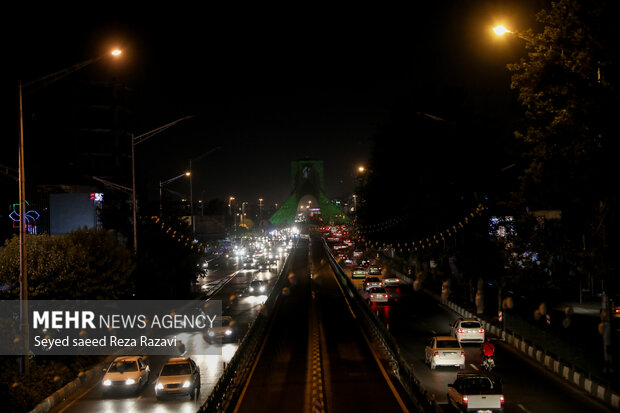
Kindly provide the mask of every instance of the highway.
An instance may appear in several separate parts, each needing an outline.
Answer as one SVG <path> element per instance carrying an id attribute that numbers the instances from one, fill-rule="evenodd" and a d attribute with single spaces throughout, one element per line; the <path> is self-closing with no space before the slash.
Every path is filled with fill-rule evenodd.
<path id="1" fill-rule="evenodd" d="M 263 348 L 255 364 L 254 370 L 235 409 L 240 412 L 308 411 L 317 404 L 329 411 L 369 411 L 398 412 L 409 411 L 410 407 L 394 387 L 365 338 L 349 308 L 343 292 L 325 258 L 323 247 L 318 238 L 311 244 L 309 255 L 307 243 L 301 241 L 294 254 L 289 281 L 290 294 L 285 297 L 276 315 Z"/>
<path id="2" fill-rule="evenodd" d="M 388 304 L 373 304 L 372 308 L 383 322 L 389 325 L 390 332 L 395 338 L 406 361 L 412 365 L 416 376 L 427 390 L 434 394 L 439 405 L 447 411 L 451 411 L 451 407 L 447 405 L 447 385 L 454 382 L 458 369 L 451 367 L 438 367 L 434 371 L 424 362 L 424 349 L 427 342 L 435 335 L 450 335 L 450 324 L 460 316 L 425 293 L 414 291 L 411 285 L 404 285 L 399 287 L 388 287 L 389 294 L 396 298 Z M 517 352 L 510 346 L 494 338 L 493 341 L 496 345 L 496 369 L 492 371 L 502 378 L 505 398 L 504 412 L 529 412 L 533 413 L 556 412 L 610 412 L 611 410 L 592 397 L 558 379 Z M 480 346 L 476 344 L 465 344 L 466 360 L 466 371 L 477 371 L 481 367 Z M 383 275 L 389 274 L 389 264 L 384 262 Z M 362 281 L 357 279 L 353 281 L 361 292 Z"/>
<path id="3" fill-rule="evenodd" d="M 154 387 L 154 378 L 168 357 L 162 356 L 148 356 L 147 360 L 151 373 L 149 382 L 139 395 L 134 395 L 103 397 L 100 382 L 96 380 L 88 383 L 78 392 L 53 408 L 52 413 L 104 412 L 108 413 L 117 412 L 196 412 L 206 399 L 222 374 L 225 364 L 229 362 L 237 348 L 237 340 L 243 337 L 250 323 L 254 320 L 261 306 L 266 299 L 267 295 L 253 296 L 246 295 L 248 284 L 255 278 L 271 281 L 277 274 L 277 270 L 260 272 L 254 269 L 245 271 L 238 260 L 219 258 L 220 266 L 206 271 L 206 276 L 198 280 L 200 285 L 214 285 L 213 293 L 207 300 L 220 300 L 222 304 L 222 314 L 230 316 L 236 321 L 234 337 L 227 342 L 212 345 L 221 347 L 221 355 L 204 355 L 204 351 L 195 351 L 195 348 L 206 345 L 200 333 L 187 333 L 181 336 L 186 348 L 185 355 L 192 357 L 200 368 L 201 378 L 201 392 L 197 400 L 191 400 L 187 397 L 172 398 L 168 400 L 158 401 L 155 396 Z M 282 267 L 285 256 L 281 255 L 278 261 L 278 272 Z M 272 284 L 268 284 L 268 293 Z"/>
<path id="4" fill-rule="evenodd" d="M 369 344 L 369 339 L 358 323 L 349 292 L 337 281 L 321 242 L 315 236 L 309 241 L 301 239 L 291 253 L 286 293 L 279 291 L 281 300 L 246 383 L 235 407 L 236 412 L 308 411 L 311 407 L 332 412 L 365 411 L 400 412 L 416 410 L 397 380 L 389 374 L 383 355 Z M 241 338 L 267 296 L 246 296 L 247 286 L 253 278 L 273 279 L 277 272 L 244 271 L 234 261 L 223 261 L 218 269 L 209 270 L 201 284 L 218 285 L 210 300 L 221 300 L 224 314 L 232 316 L 238 322 L 234 341 L 221 345 L 222 356 L 203 356 L 192 353 L 193 344 L 203 339 L 197 334 L 184 337 L 188 352 L 201 367 L 202 392 L 197 400 L 175 399 L 164 401 L 156 401 L 152 381 L 139 396 L 102 398 L 100 384 L 92 383 L 56 407 L 52 412 L 195 412 L 204 402 L 236 350 L 236 339 Z M 441 410 L 452 411 L 446 402 L 447 386 L 455 380 L 457 369 L 443 366 L 432 371 L 424 362 L 424 346 L 433 335 L 449 335 L 451 323 L 459 316 L 422 291 L 414 291 L 410 285 L 387 288 L 392 298 L 387 304 L 370 304 L 372 309 L 389 328 L 399 347 L 403 358 L 410 364 L 424 388 L 433 394 Z M 499 340 L 494 340 L 497 347 L 495 373 L 504 381 L 505 412 L 607 412 L 611 411 L 595 399 L 559 380 Z M 480 369 L 479 345 L 465 345 L 467 372 Z M 148 359 L 152 373 L 156 372 L 165 360 L 164 356 L 153 356 Z M 389 263 L 383 262 L 383 275 L 389 274 Z M 353 280 L 362 297 L 361 280 Z M 282 268 L 283 260 L 279 260 L 278 269 Z"/>

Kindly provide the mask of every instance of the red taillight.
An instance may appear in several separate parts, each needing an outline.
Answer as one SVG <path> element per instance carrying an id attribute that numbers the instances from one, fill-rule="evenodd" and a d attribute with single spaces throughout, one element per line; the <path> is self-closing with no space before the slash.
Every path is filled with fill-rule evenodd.
<path id="1" fill-rule="evenodd" d="M 371 294 L 370 297 L 373 298 L 376 296 L 373 294 Z"/>
<path id="2" fill-rule="evenodd" d="M 484 328 L 481 328 L 479 332 L 482 334 L 484 334 L 485 331 Z"/>
<path id="3" fill-rule="evenodd" d="M 461 358 L 465 358 L 465 353 L 463 352 L 461 352 L 460 356 Z"/>
<path id="4" fill-rule="evenodd" d="M 388 295 L 386 294 L 384 294 L 384 298 L 388 298 Z"/>
<path id="5" fill-rule="evenodd" d="M 435 351 L 433 356 L 434 358 L 438 358 L 439 356 L 439 352 Z"/>
<path id="6" fill-rule="evenodd" d="M 468 403 L 468 398 L 467 396 L 463 396 L 462 399 L 462 403 L 463 405 L 467 405 Z"/>
<path id="7" fill-rule="evenodd" d="M 505 400 L 503 395 L 500 395 L 500 402 L 503 407 L 504 403 Z"/>
<path id="8" fill-rule="evenodd" d="M 459 333 L 464 333 L 464 330 L 462 328 L 458 328 L 457 331 Z"/>

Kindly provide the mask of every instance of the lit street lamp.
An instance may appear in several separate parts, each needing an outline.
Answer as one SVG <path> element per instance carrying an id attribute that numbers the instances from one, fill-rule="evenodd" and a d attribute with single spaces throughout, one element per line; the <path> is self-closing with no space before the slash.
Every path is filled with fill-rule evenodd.
<path id="1" fill-rule="evenodd" d="M 147 132 L 137 136 L 131 135 L 131 141 L 132 185 L 132 202 L 133 224 L 133 234 L 134 254 L 137 255 L 137 211 L 136 188 L 135 179 L 136 181 L 135 166 L 135 146 L 145 141 L 155 135 L 184 120 L 194 117 L 190 115 L 179 119 Z M 161 214 L 161 205 L 160 207 L 160 216 Z M 161 192 L 160 197 L 161 199 Z"/>
<path id="2" fill-rule="evenodd" d="M 215 147 L 194 159 L 190 159 L 189 163 L 190 181 L 190 217 L 192 225 L 192 235 L 194 235 L 195 231 L 194 209 L 193 206 L 193 183 L 192 178 L 193 174 L 192 163 L 193 161 L 197 161 L 204 158 L 209 155 L 220 147 Z"/>
<path id="3" fill-rule="evenodd" d="M 163 217 L 163 190 L 164 186 L 177 180 L 185 176 L 190 177 L 191 177 L 191 171 L 190 173 L 189 171 L 184 173 L 164 181 L 160 181 L 159 187 L 160 197 L 160 217 Z"/>
<path id="4" fill-rule="evenodd" d="M 110 52 L 82 62 L 65 69 L 61 70 L 24 84 L 18 81 L 18 98 L 19 132 L 18 178 L 19 186 L 19 243 L 20 259 L 19 263 L 20 271 L 19 281 L 20 287 L 20 311 L 21 327 L 25 342 L 26 348 L 26 354 L 29 350 L 28 313 L 28 283 L 26 257 L 26 244 L 25 223 L 26 213 L 24 147 L 23 118 L 23 96 L 28 95 L 59 80 L 64 77 L 100 60 L 110 56 L 118 56 L 122 53 L 118 48 Z M 23 368 L 25 373 L 29 371 L 28 354 L 24 358 Z"/>

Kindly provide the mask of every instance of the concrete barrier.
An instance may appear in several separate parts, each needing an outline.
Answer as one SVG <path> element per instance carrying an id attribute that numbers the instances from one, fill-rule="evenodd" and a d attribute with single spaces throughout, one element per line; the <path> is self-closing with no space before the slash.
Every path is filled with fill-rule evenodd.
<path id="1" fill-rule="evenodd" d="M 464 317 L 475 317 L 480 318 L 486 331 L 496 336 L 537 362 L 574 385 L 580 388 L 615 409 L 620 409 L 620 395 L 614 392 L 602 385 L 585 376 L 581 373 L 573 370 L 571 367 L 564 365 L 549 355 L 547 355 L 545 350 L 527 344 L 526 340 L 514 336 L 501 328 L 494 325 L 451 302 L 446 302 L 446 306 L 454 311 Z"/>

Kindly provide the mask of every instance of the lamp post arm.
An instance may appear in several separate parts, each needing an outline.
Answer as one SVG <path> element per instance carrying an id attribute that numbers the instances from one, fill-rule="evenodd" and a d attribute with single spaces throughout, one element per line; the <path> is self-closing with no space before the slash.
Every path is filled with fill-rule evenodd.
<path id="1" fill-rule="evenodd" d="M 113 188 L 126 193 L 131 194 L 134 192 L 131 188 L 118 184 L 108 181 L 94 176 L 90 177 L 95 180 L 104 184 L 105 185 Z"/>
<path id="2" fill-rule="evenodd" d="M 109 54 L 105 54 L 98 57 L 92 58 L 77 64 L 68 68 L 63 69 L 35 80 L 22 84 L 22 88 L 29 88 L 31 90 L 23 91 L 23 95 L 28 95 L 34 92 L 39 89 L 47 86 L 79 70 L 102 59 Z"/>
<path id="3" fill-rule="evenodd" d="M 193 118 L 193 114 L 188 116 L 184 117 L 157 128 L 143 134 L 133 137 L 133 144 L 136 145 L 141 143 L 145 141 L 155 135 L 184 120 L 188 119 Z"/>

